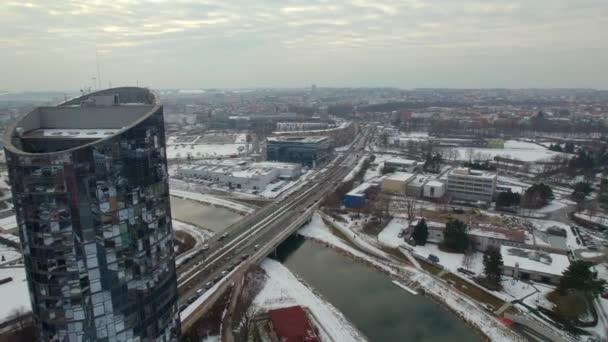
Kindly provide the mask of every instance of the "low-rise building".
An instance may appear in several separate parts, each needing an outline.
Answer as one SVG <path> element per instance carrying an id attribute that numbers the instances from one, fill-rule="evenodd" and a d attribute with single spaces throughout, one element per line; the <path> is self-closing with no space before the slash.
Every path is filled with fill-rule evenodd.
<path id="1" fill-rule="evenodd" d="M 391 172 L 401 171 L 402 172 L 412 172 L 416 171 L 419 167 L 418 162 L 414 160 L 405 159 L 401 158 L 392 158 L 384 161 L 384 168 Z"/>
<path id="2" fill-rule="evenodd" d="M 403 195 L 406 193 L 406 186 L 416 175 L 412 173 L 398 172 L 387 177 L 382 180 L 382 191 L 386 193 L 396 194 Z"/>
<path id="3" fill-rule="evenodd" d="M 473 170 L 469 168 L 455 168 L 448 173 L 447 180 L 447 192 L 454 200 L 491 202 L 493 198 L 496 186 L 497 177 L 495 173 L 486 172 L 486 171 Z"/>
<path id="4" fill-rule="evenodd" d="M 267 160 L 292 163 L 297 163 L 313 168 L 324 164 L 330 161 L 333 156 L 333 140 L 328 137 L 316 137 L 308 136 L 296 137 L 281 136 L 277 137 L 268 137 L 266 143 L 266 148 Z"/>
<path id="5" fill-rule="evenodd" d="M 413 197 L 420 198 L 423 196 L 423 192 L 424 186 L 430 178 L 428 176 L 417 174 L 419 175 L 417 175 L 408 181 L 406 188 L 406 195 L 409 196 Z"/>
<path id="6" fill-rule="evenodd" d="M 365 206 L 366 198 L 366 194 L 367 190 L 373 186 L 373 184 L 364 182 L 349 192 L 344 196 L 344 206 L 348 208 L 362 208 Z"/>
<path id="7" fill-rule="evenodd" d="M 265 189 L 267 185 L 278 180 L 290 180 L 297 179 L 301 173 L 301 165 L 292 163 L 267 162 L 251 163 L 245 160 L 228 159 L 224 160 L 205 160 L 193 165 L 179 167 L 177 173 L 180 177 L 199 179 L 213 182 L 226 187 L 247 190 L 254 190 L 261 191 Z"/>
<path id="8" fill-rule="evenodd" d="M 501 246 L 500 249 L 503 261 L 502 274 L 518 279 L 529 280 L 558 285 L 563 273 L 570 266 L 570 261 L 566 255 L 545 252 L 517 247 L 505 246 Z"/>
<path id="9" fill-rule="evenodd" d="M 442 198 L 445 194 L 446 188 L 444 183 L 440 181 L 436 180 L 429 180 L 424 186 L 423 195 L 425 198 L 436 199 Z"/>

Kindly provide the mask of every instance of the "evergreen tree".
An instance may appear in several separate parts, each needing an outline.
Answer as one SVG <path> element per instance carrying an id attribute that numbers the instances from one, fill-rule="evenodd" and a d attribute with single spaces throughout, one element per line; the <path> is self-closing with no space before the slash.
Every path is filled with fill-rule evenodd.
<path id="1" fill-rule="evenodd" d="M 501 267 L 503 264 L 502 256 L 499 249 L 493 246 L 489 246 L 484 253 L 483 258 L 484 272 L 485 278 L 491 285 L 497 286 L 500 284 L 501 276 Z"/>
<path id="2" fill-rule="evenodd" d="M 563 273 L 558 289 L 563 294 L 565 294 L 567 290 L 579 291 L 586 294 L 596 295 L 602 292 L 606 283 L 606 281 L 602 279 L 598 279 L 598 274 L 590 269 L 592 265 L 589 261 L 577 260 L 572 262 L 569 266 Z"/>
<path id="3" fill-rule="evenodd" d="M 464 222 L 456 219 L 450 219 L 446 224 L 446 228 L 444 234 L 444 239 L 443 243 L 446 248 L 452 251 L 462 253 L 466 250 L 469 245 L 468 235 L 466 234 L 467 226 Z"/>
<path id="4" fill-rule="evenodd" d="M 428 227 L 423 217 L 416 225 L 412 234 L 412 237 L 416 243 L 416 245 L 425 245 L 427 241 L 428 237 Z"/>

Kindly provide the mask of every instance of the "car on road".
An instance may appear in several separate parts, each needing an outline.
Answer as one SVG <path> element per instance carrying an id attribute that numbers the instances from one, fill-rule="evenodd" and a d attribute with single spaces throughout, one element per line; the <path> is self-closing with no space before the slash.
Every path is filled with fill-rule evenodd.
<path id="1" fill-rule="evenodd" d="M 209 245 L 208 244 L 204 244 L 202 247 L 202 250 L 205 251 L 209 249 Z"/>
<path id="2" fill-rule="evenodd" d="M 213 282 L 208 282 L 203 286 L 207 289 L 208 289 L 212 287 L 213 286 Z"/>
<path id="3" fill-rule="evenodd" d="M 428 259 L 430 261 L 435 263 L 439 263 L 440 261 L 440 260 L 437 256 L 433 254 L 429 254 Z"/>

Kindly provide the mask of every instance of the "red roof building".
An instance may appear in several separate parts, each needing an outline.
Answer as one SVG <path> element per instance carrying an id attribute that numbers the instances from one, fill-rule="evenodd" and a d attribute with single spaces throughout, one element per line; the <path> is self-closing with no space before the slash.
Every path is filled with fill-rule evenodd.
<path id="1" fill-rule="evenodd" d="M 292 306 L 294 307 L 289 307 L 271 310 L 269 312 L 274 330 L 281 342 L 321 342 L 307 315 L 303 308 L 299 306 Z"/>

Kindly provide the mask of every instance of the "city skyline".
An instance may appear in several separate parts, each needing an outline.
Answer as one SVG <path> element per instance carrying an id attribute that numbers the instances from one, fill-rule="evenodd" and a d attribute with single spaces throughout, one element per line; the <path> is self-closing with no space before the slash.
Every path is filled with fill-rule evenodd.
<path id="1" fill-rule="evenodd" d="M 171 2 L 160 1 L 72 2 L 65 4 L 8 1 L 0 5 L 1 48 L 2 90 L 61 90 L 80 89 L 97 83 L 98 87 L 136 85 L 158 88 L 263 88 L 302 87 L 306 85 L 368 87 L 381 86 L 405 88 L 427 87 L 450 88 L 607 88 L 602 77 L 608 69 L 608 49 L 603 42 L 602 30 L 608 19 L 608 4 L 600 1 L 540 1 L 530 4 L 520 1 L 506 3 L 473 1 L 457 4 L 446 1 L 373 1 L 362 0 L 236 3 L 207 0 Z"/>

